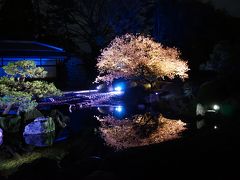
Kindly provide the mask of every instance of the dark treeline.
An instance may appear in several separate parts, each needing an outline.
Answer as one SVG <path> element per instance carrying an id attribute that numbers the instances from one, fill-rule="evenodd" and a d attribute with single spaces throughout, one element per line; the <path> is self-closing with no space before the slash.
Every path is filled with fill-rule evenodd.
<path id="1" fill-rule="evenodd" d="M 238 47 L 240 24 L 240 19 L 232 17 L 224 12 L 214 9 L 210 4 L 189 0 L 79 0 L 40 0 L 0 0 L 0 39 L 13 39 L 36 40 L 59 45 L 72 52 L 76 53 L 84 60 L 89 68 L 93 70 L 96 62 L 96 58 L 99 54 L 101 49 L 105 47 L 116 35 L 122 35 L 126 33 L 138 33 L 149 34 L 156 40 L 166 45 L 180 49 L 185 59 L 189 60 L 192 72 L 198 71 L 200 65 L 211 59 L 211 55 L 219 44 L 226 42 Z"/>

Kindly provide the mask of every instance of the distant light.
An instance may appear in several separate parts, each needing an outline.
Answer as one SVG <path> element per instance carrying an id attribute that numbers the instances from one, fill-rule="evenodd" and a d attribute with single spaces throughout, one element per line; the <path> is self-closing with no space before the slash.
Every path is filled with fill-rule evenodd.
<path id="1" fill-rule="evenodd" d="M 213 109 L 215 110 L 219 110 L 220 108 L 220 106 L 215 104 L 214 106 L 213 104 Z"/>
<path id="2" fill-rule="evenodd" d="M 101 88 L 100 84 L 99 86 L 96 87 L 97 90 L 100 90 Z"/>
<path id="3" fill-rule="evenodd" d="M 116 91 L 122 91 L 122 87 L 120 86 L 118 86 L 113 89 Z"/>
<path id="4" fill-rule="evenodd" d="M 144 84 L 145 89 L 150 89 L 152 87 L 150 83 L 146 83 L 148 84 Z"/>
<path id="5" fill-rule="evenodd" d="M 217 127 L 215 124 L 214 129 L 218 129 L 218 125 Z"/>
<path id="6" fill-rule="evenodd" d="M 98 110 L 100 110 L 100 107 L 97 107 Z"/>
<path id="7" fill-rule="evenodd" d="M 157 91 L 155 94 L 158 95 Z"/>
<path id="8" fill-rule="evenodd" d="M 123 107 L 121 106 L 117 106 L 115 109 L 115 111 L 119 112 L 119 113 L 123 111 Z"/>

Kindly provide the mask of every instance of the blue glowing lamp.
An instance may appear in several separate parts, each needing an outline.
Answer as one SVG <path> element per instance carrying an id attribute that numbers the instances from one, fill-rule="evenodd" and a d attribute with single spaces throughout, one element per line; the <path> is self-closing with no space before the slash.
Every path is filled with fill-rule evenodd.
<path id="1" fill-rule="evenodd" d="M 125 87 L 126 89 L 126 84 L 123 82 L 119 82 L 121 83 L 117 83 L 115 84 L 113 90 L 114 88 L 114 91 L 120 92 L 124 91 Z"/>
<path id="2" fill-rule="evenodd" d="M 118 106 L 115 108 L 115 112 L 116 110 L 119 114 L 120 113 L 123 111 L 123 107 L 122 106 Z"/>
<path id="3" fill-rule="evenodd" d="M 122 91 L 122 87 L 121 86 L 117 86 L 113 89 L 116 91 Z"/>

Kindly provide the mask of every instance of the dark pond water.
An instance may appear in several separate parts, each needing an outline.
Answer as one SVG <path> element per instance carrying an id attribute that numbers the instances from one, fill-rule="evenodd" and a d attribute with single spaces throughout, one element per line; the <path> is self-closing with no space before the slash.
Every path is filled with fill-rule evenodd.
<path id="1" fill-rule="evenodd" d="M 199 136 L 194 133 L 187 130 L 187 126 L 181 121 L 166 118 L 152 108 L 141 105 L 129 107 L 121 102 L 117 102 L 113 105 L 103 104 L 102 105 L 83 109 L 72 109 L 71 113 L 68 106 L 59 106 L 44 110 L 46 117 L 54 109 L 60 112 L 67 121 L 67 126 L 64 128 L 57 128 L 54 132 L 47 134 L 22 136 L 22 132 L 17 134 L 2 134 L 0 141 L 0 179 L 57 179 L 147 179 L 155 177 L 166 177 L 170 179 L 176 176 L 192 179 L 203 178 L 210 173 L 210 177 L 223 177 L 227 174 L 226 171 L 215 171 L 211 169 L 213 165 L 221 170 L 226 168 L 225 162 L 230 163 L 229 167 L 233 167 L 231 163 L 240 160 L 237 151 L 238 143 L 235 138 L 235 134 L 226 136 L 224 133 L 219 132 L 210 134 L 207 136 Z M 192 172 L 199 175 L 191 175 Z"/>

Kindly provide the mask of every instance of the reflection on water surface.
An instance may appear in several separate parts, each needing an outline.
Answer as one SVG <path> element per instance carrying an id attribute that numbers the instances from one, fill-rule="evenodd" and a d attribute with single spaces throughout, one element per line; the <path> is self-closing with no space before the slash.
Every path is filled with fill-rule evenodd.
<path id="1" fill-rule="evenodd" d="M 120 120 L 110 115 L 102 117 L 100 116 L 96 116 L 97 120 L 101 122 L 101 125 L 99 129 L 101 135 L 105 141 L 107 145 L 108 145 L 117 149 L 123 149 L 132 147 L 143 146 L 162 142 L 178 138 L 180 137 L 180 133 L 186 130 L 185 126 L 186 124 L 179 120 L 173 120 L 165 118 L 161 115 L 153 115 L 149 113 L 143 114 L 138 114 L 131 117 Z"/>
<path id="2" fill-rule="evenodd" d="M 114 151 L 132 147 L 145 146 L 150 144 L 159 143 L 181 137 L 181 133 L 186 130 L 185 123 L 179 120 L 173 120 L 165 118 L 160 113 L 152 111 L 151 107 L 146 108 L 143 104 L 135 107 L 129 107 L 121 103 L 116 103 L 113 105 L 104 105 L 104 104 L 93 107 L 82 109 L 77 109 L 69 112 L 68 107 L 60 107 L 58 111 L 54 106 L 54 115 L 58 114 L 58 117 L 53 117 L 53 110 L 44 111 L 43 116 L 55 118 L 56 130 L 49 133 L 23 135 L 24 126 L 20 132 L 13 135 L 5 132 L 0 133 L 0 173 L 7 176 L 17 171 L 23 164 L 30 163 L 42 158 L 56 159 L 59 163 L 67 155 L 71 157 L 72 155 L 68 152 L 77 151 L 78 156 L 82 158 L 87 155 L 91 155 L 104 153 L 104 148 L 109 148 Z M 66 119 L 68 120 L 63 122 L 68 125 L 62 129 L 61 123 L 62 119 Z M 87 148 L 84 152 L 83 154 L 82 150 Z M 40 127 L 44 128 L 45 126 Z"/>

